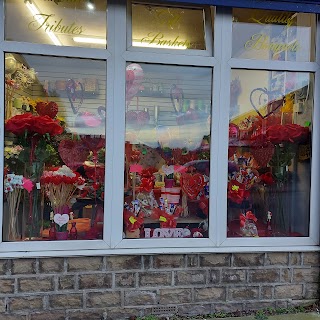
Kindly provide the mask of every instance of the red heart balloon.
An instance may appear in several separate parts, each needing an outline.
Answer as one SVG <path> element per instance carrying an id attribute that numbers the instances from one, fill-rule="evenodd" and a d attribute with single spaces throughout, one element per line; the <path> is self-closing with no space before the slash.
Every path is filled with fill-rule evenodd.
<path id="1" fill-rule="evenodd" d="M 182 189 L 188 196 L 191 199 L 195 199 L 206 184 L 205 179 L 204 181 L 204 176 L 199 173 L 193 174 L 184 173 L 181 177 L 180 181 Z"/>
<path id="2" fill-rule="evenodd" d="M 257 142 L 250 150 L 252 155 L 257 162 L 260 167 L 266 167 L 269 162 L 273 156 L 275 147 L 274 146 L 271 142 L 265 142 L 259 145 Z"/>
<path id="3" fill-rule="evenodd" d="M 89 154 L 89 150 L 88 148 L 84 146 L 82 141 L 66 140 L 62 140 L 59 145 L 58 150 L 61 158 L 65 164 L 73 170 L 74 170 L 83 165 L 84 162 L 86 161 Z"/>

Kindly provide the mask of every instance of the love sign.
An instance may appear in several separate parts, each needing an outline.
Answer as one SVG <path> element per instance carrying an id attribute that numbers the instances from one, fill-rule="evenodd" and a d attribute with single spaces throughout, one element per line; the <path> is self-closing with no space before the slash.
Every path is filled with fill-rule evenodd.
<path id="1" fill-rule="evenodd" d="M 153 234 L 151 236 L 151 228 L 144 228 L 145 236 L 145 238 L 181 238 L 188 237 L 191 235 L 191 231 L 189 229 L 185 228 L 157 228 L 153 230 Z"/>
<path id="2" fill-rule="evenodd" d="M 59 214 L 59 213 L 54 215 L 54 222 L 60 226 L 58 227 L 60 227 L 68 223 L 69 219 L 69 215 L 67 214 Z"/>

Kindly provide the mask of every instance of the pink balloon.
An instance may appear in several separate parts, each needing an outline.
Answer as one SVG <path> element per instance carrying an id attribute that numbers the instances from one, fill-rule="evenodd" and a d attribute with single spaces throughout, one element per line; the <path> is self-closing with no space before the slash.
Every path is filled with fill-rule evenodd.
<path id="1" fill-rule="evenodd" d="M 126 102 L 130 102 L 133 97 L 138 93 L 140 86 L 144 79 L 144 75 L 143 70 L 139 64 L 133 63 L 126 67 Z"/>

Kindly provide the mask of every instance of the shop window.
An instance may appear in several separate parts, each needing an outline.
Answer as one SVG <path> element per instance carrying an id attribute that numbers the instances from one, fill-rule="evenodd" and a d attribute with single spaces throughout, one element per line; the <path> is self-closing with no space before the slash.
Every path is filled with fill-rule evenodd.
<path id="1" fill-rule="evenodd" d="M 250 9 L 233 9 L 232 54 L 233 58 L 270 60 L 285 61 L 293 61 L 306 62 L 315 60 L 315 34 L 316 18 L 315 14 Z"/>
<path id="2" fill-rule="evenodd" d="M 22 54 L 5 53 L 6 86 L 5 95 L 5 119 L 4 180 L 3 241 L 47 240 L 74 239 L 101 239 L 103 226 L 105 151 L 105 92 L 106 62 L 86 59 L 63 58 Z"/>
<path id="3" fill-rule="evenodd" d="M 106 1 L 70 0 L 28 0 L 24 1 L 20 0 L 5 0 L 6 15 L 5 24 L 5 40 L 47 44 L 61 46 L 70 46 L 96 48 L 106 48 Z"/>
<path id="4" fill-rule="evenodd" d="M 126 69 L 126 135 L 125 156 L 124 233 L 127 238 L 200 237 L 208 237 L 210 154 L 210 142 L 212 69 L 203 67 L 165 66 L 161 65 L 129 63 Z"/>
<path id="5" fill-rule="evenodd" d="M 183 50 L 187 49 L 206 50 L 205 35 L 205 13 L 203 9 L 196 9 L 176 7 L 169 7 L 147 4 L 134 4 L 132 6 L 132 46 L 141 47 L 167 49 L 176 49 Z"/>
<path id="6" fill-rule="evenodd" d="M 257 70 L 232 70 L 229 136 L 228 163 L 228 237 L 309 237 L 311 169 L 311 130 L 312 126 L 314 74 L 305 72 L 265 71 Z"/>

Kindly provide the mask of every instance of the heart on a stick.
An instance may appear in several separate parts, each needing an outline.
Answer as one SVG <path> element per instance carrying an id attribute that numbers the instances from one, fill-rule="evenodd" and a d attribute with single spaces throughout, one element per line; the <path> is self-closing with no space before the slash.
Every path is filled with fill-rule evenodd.
<path id="1" fill-rule="evenodd" d="M 206 184 L 204 177 L 204 176 L 199 173 L 194 174 L 190 174 L 186 173 L 181 176 L 181 180 L 180 181 L 182 189 L 187 195 L 191 200 L 196 198 Z"/>
<path id="2" fill-rule="evenodd" d="M 274 152 L 275 147 L 274 146 L 271 142 L 265 142 L 259 145 L 257 144 L 251 148 L 251 153 L 254 158 L 260 167 L 266 167 L 270 160 L 272 159 Z"/>
<path id="3" fill-rule="evenodd" d="M 284 101 L 285 98 L 283 97 L 280 99 L 273 99 L 269 98 L 274 94 L 266 89 L 268 88 L 256 88 L 251 92 L 250 97 L 250 102 L 252 106 L 259 116 L 263 119 L 267 118 L 269 116 L 275 112 L 283 105 Z M 261 114 L 261 109 L 264 107 L 268 108 L 267 109 L 265 114 Z M 259 98 L 254 98 L 257 97 Z"/>
<path id="4" fill-rule="evenodd" d="M 58 213 L 54 215 L 54 222 L 60 226 L 58 227 L 62 227 L 64 225 L 68 223 L 69 219 L 69 215 L 67 214 L 62 214 Z"/>
<path id="5" fill-rule="evenodd" d="M 85 146 L 84 145 L 82 141 L 66 140 L 62 140 L 59 145 L 58 150 L 61 158 L 66 165 L 70 168 L 74 170 L 83 165 L 84 162 L 86 161 L 89 154 L 89 149 Z"/>

